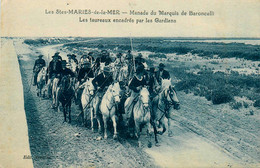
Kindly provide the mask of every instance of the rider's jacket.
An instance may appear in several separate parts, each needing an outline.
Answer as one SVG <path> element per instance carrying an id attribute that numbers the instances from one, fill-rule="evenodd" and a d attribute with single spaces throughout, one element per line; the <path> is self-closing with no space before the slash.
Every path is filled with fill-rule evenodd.
<path id="1" fill-rule="evenodd" d="M 90 56 L 83 57 L 83 55 L 80 59 L 80 65 L 82 65 L 86 63 L 91 63 L 92 65 L 93 58 Z"/>
<path id="2" fill-rule="evenodd" d="M 133 58 L 133 55 L 128 53 L 126 56 L 126 59 L 130 62 L 132 62 Z"/>
<path id="3" fill-rule="evenodd" d="M 168 71 L 164 70 L 160 71 L 157 71 L 156 74 L 156 78 L 159 84 L 161 84 L 161 79 L 170 79 L 170 75 Z"/>
<path id="4" fill-rule="evenodd" d="M 69 75 L 71 75 L 71 77 L 75 77 L 75 75 L 69 68 L 65 68 L 61 70 L 60 73 L 62 77 Z"/>
<path id="5" fill-rule="evenodd" d="M 78 77 L 78 81 L 80 81 L 86 77 L 91 78 L 95 77 L 94 76 L 93 70 L 90 68 L 82 68 L 79 70 Z"/>
<path id="6" fill-rule="evenodd" d="M 100 87 L 99 92 L 105 92 L 105 88 L 112 84 L 113 83 L 113 79 L 111 75 L 105 76 L 104 73 L 102 73 L 100 74 L 93 79 L 92 82 L 95 88 L 97 89 L 97 87 Z"/>
<path id="7" fill-rule="evenodd" d="M 148 86 L 149 88 L 148 89 L 150 93 L 154 92 L 154 89 L 157 84 L 157 81 L 155 75 L 150 75 L 148 81 Z"/>
<path id="8" fill-rule="evenodd" d="M 52 60 L 49 65 L 48 72 L 50 77 L 54 74 L 60 74 L 62 70 L 62 66 L 61 61 L 57 60 L 59 61 L 54 61 Z"/>
<path id="9" fill-rule="evenodd" d="M 39 72 L 42 67 L 46 66 L 45 60 L 41 58 L 40 58 L 36 60 L 34 65 L 33 70 L 35 72 Z"/>
<path id="10" fill-rule="evenodd" d="M 140 91 L 136 89 L 138 88 L 137 87 L 141 86 L 145 86 L 146 85 L 146 81 L 144 76 L 140 77 L 142 78 L 140 79 L 135 75 L 130 82 L 129 86 L 129 90 L 130 89 L 137 93 Z"/>
<path id="11" fill-rule="evenodd" d="M 110 57 L 108 56 L 100 56 L 102 57 L 98 57 L 96 60 L 97 67 L 99 67 L 100 63 L 105 63 L 106 66 L 110 64 L 112 61 Z"/>
<path id="12" fill-rule="evenodd" d="M 135 65 L 138 66 L 143 63 L 145 63 L 145 59 L 141 57 L 136 57 L 135 61 Z"/>

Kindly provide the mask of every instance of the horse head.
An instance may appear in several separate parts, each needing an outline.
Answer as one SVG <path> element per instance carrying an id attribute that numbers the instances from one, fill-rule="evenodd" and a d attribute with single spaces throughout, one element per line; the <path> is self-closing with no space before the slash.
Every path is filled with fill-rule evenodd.
<path id="1" fill-rule="evenodd" d="M 94 86 L 92 82 L 93 78 L 89 78 L 87 82 L 86 83 L 86 88 L 87 88 L 90 95 L 93 96 L 94 94 L 95 87 Z"/>
<path id="2" fill-rule="evenodd" d="M 43 67 L 40 72 L 41 75 L 43 80 L 46 80 L 47 68 L 48 67 Z"/>
<path id="3" fill-rule="evenodd" d="M 115 103 L 119 103 L 120 101 L 120 91 L 121 91 L 120 87 L 119 82 L 117 82 L 113 83 L 112 85 L 110 85 L 109 89 L 113 96 L 115 101 Z"/>
<path id="4" fill-rule="evenodd" d="M 169 104 L 172 105 L 173 105 L 174 109 L 178 110 L 179 108 L 180 110 L 180 103 L 179 101 L 174 87 L 170 86 L 169 87 L 169 88 L 166 94 L 166 98 Z"/>
<path id="5" fill-rule="evenodd" d="M 69 75 L 67 75 L 63 77 L 61 81 L 61 88 L 62 90 L 66 90 L 70 88 L 71 87 L 71 83 Z"/>
<path id="6" fill-rule="evenodd" d="M 143 87 L 140 92 L 140 99 L 142 102 L 145 108 L 148 108 L 149 106 L 149 98 L 150 100 L 149 96 L 149 92 L 147 88 L 145 87 Z"/>

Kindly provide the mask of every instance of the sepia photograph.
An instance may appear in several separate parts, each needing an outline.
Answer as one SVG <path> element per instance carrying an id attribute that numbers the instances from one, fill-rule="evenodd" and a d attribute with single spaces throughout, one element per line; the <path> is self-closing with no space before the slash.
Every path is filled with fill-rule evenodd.
<path id="1" fill-rule="evenodd" d="M 1 16 L 0 97 L 0 167 L 33 167 L 37 168 L 54 167 L 107 167 L 130 168 L 134 167 L 199 168 L 255 168 L 260 166 L 259 136 L 260 122 L 260 43 L 259 18 L 260 1 L 241 1 L 240 6 L 235 2 L 214 1 L 203 4 L 201 0 L 192 1 L 168 1 L 161 4 L 154 0 L 150 4 L 146 1 L 142 2 L 134 1 L 120 3 L 116 1 L 97 3 L 81 0 L 77 3 L 73 1 L 54 1 L 52 5 L 41 0 L 37 3 L 27 0 L 20 3 L 3 0 L 1 4 Z M 243 9 L 247 16 L 238 12 Z M 220 7 L 227 4 L 228 9 Z M 24 9 L 20 5 L 29 6 Z"/>

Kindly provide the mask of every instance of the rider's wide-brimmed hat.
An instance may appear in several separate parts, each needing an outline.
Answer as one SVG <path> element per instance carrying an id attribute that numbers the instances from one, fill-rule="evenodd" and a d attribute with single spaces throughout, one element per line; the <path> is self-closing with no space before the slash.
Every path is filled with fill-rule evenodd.
<path id="1" fill-rule="evenodd" d="M 68 64 L 67 63 L 66 60 L 62 60 L 61 64 L 64 65 Z"/>
<path id="2" fill-rule="evenodd" d="M 42 54 L 37 57 L 41 58 L 43 57 L 43 56 Z"/>
<path id="3" fill-rule="evenodd" d="M 152 73 L 156 72 L 155 71 L 155 68 L 153 67 L 151 67 L 148 71 Z"/>
<path id="4" fill-rule="evenodd" d="M 160 63 L 159 66 L 159 68 L 164 68 L 166 66 L 162 63 Z"/>
<path id="5" fill-rule="evenodd" d="M 72 59 L 73 58 L 76 58 L 76 55 L 75 54 L 71 54 Z"/>
<path id="6" fill-rule="evenodd" d="M 145 65 L 141 64 L 137 67 L 136 72 L 137 73 L 145 72 L 144 71 L 144 66 Z"/>
<path id="7" fill-rule="evenodd" d="M 54 58 L 55 57 L 59 57 L 59 52 L 56 52 L 52 57 Z"/>
<path id="8" fill-rule="evenodd" d="M 121 52 L 117 54 L 117 57 L 122 57 L 122 53 Z"/>
<path id="9" fill-rule="evenodd" d="M 107 66 L 105 66 L 103 70 L 105 72 L 111 72 L 111 69 Z"/>
<path id="10" fill-rule="evenodd" d="M 101 54 L 104 55 L 108 56 L 109 54 L 107 50 L 103 50 L 102 49 Z"/>
<path id="11" fill-rule="evenodd" d="M 90 67 L 91 65 L 91 63 L 89 62 L 84 62 L 82 65 L 86 67 Z"/>
<path id="12" fill-rule="evenodd" d="M 67 57 L 71 57 L 72 55 L 71 54 L 67 54 Z"/>
<path id="13" fill-rule="evenodd" d="M 91 56 L 95 53 L 92 52 L 89 52 L 88 55 Z"/>

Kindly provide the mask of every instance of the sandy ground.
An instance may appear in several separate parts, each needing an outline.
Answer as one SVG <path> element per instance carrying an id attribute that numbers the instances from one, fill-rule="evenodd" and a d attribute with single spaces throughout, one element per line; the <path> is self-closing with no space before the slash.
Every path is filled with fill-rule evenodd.
<path id="1" fill-rule="evenodd" d="M 33 167 L 32 160 L 30 159 L 24 159 L 24 157 L 31 155 L 29 146 L 28 131 L 24 108 L 23 90 L 20 71 L 16 53 L 15 52 L 12 41 L 3 41 L 1 46 L 0 65 L 0 93 L 1 97 L 0 106 L 0 138 L 1 136 L 0 145 L 0 167 L 12 168 L 25 167 Z"/>
<path id="2" fill-rule="evenodd" d="M 198 97 L 181 93 L 178 94 L 181 104 L 181 110 L 174 112 L 174 123 L 171 129 L 175 132 L 173 137 L 169 137 L 165 135 L 159 137 L 160 147 L 147 148 L 145 136 L 142 136 L 143 147 L 139 148 L 135 140 L 126 140 L 123 136 L 117 141 L 112 140 L 111 134 L 107 140 L 97 141 L 98 133 L 93 133 L 88 129 L 80 125 L 80 121 L 76 117 L 79 113 L 73 104 L 72 111 L 72 124 L 63 123 L 63 113 L 54 111 L 50 107 L 50 100 L 45 100 L 36 96 L 35 88 L 31 86 L 32 69 L 33 63 L 36 58 L 36 49 L 30 48 L 20 42 L 16 44 L 17 53 L 19 54 L 24 89 L 26 117 L 28 123 L 31 153 L 34 157 L 33 162 L 35 167 L 65 167 L 74 166 L 87 167 L 91 166 L 98 167 L 195 167 L 255 167 L 259 166 L 259 117 L 259 113 L 255 112 L 255 116 L 249 116 L 243 111 L 237 112 L 231 110 L 224 105 L 215 106 L 203 98 Z M 19 53 L 20 50 L 26 48 L 32 51 L 28 53 Z M 80 133 L 79 137 L 74 135 Z"/>

